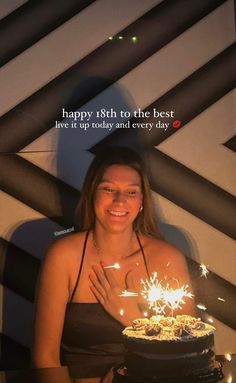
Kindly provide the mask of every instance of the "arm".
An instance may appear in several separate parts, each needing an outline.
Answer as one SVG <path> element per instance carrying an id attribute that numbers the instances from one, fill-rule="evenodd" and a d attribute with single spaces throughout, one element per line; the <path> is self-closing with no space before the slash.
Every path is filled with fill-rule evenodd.
<path id="1" fill-rule="evenodd" d="M 43 264 L 40 276 L 36 300 L 35 320 L 34 331 L 34 338 L 32 354 L 33 365 L 38 368 L 45 367 L 55 367 L 60 366 L 60 344 L 64 321 L 65 310 L 69 295 L 69 273 L 66 258 L 68 255 L 68 250 L 62 239 L 61 241 L 56 242 L 50 247 Z"/>

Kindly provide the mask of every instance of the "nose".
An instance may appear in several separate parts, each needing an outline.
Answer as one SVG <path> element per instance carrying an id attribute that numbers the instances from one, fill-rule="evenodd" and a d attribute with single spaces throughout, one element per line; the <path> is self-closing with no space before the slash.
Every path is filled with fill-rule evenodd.
<path id="1" fill-rule="evenodd" d="M 114 195 L 113 201 L 115 202 L 122 203 L 126 202 L 127 198 L 126 199 L 126 194 L 121 192 L 122 191 L 117 191 Z"/>

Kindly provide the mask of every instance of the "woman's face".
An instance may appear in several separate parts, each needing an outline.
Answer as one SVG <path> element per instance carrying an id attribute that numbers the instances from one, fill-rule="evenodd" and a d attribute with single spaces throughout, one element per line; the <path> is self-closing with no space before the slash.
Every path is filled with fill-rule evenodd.
<path id="1" fill-rule="evenodd" d="M 143 194 L 142 196 L 141 178 L 137 171 L 128 166 L 120 165 L 111 165 L 106 169 L 95 193 L 94 205 L 96 220 L 96 225 L 99 224 L 105 229 L 109 231 L 116 232 L 124 231 L 126 229 L 130 229 L 137 215 L 142 204 Z"/>

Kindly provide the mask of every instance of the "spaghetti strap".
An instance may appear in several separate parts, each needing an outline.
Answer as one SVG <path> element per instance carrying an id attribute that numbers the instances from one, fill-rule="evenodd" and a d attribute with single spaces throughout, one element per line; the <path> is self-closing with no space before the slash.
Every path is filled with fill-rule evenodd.
<path id="1" fill-rule="evenodd" d="M 75 286 L 74 288 L 69 302 L 72 302 L 73 298 L 79 282 L 81 273 L 82 271 L 83 263 L 85 255 L 87 243 L 88 238 L 89 234 L 89 230 L 88 230 L 85 237 L 84 242 L 82 254 L 82 257 L 79 270 L 78 275 Z"/>
<path id="2" fill-rule="evenodd" d="M 149 278 L 150 278 L 150 274 L 149 273 L 146 259 L 143 247 L 141 241 L 139 237 L 138 232 L 134 232 L 136 233 L 137 240 L 139 244 L 142 254 L 144 262 L 145 267 L 148 277 Z"/>

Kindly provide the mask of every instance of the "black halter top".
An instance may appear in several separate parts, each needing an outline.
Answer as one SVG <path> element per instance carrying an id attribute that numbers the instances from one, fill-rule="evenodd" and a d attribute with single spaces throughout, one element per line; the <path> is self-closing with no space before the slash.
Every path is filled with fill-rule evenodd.
<path id="1" fill-rule="evenodd" d="M 61 363 L 68 365 L 76 364 L 81 361 L 81 356 L 86 356 L 86 361 L 88 357 L 97 356 L 101 356 L 116 359 L 124 354 L 124 349 L 122 343 L 122 336 L 121 334 L 124 326 L 121 324 L 105 311 L 103 307 L 100 303 L 76 303 L 72 301 L 79 282 L 82 270 L 84 258 L 86 253 L 86 248 L 89 232 L 87 232 L 85 237 L 81 262 L 76 283 L 70 300 L 67 304 L 65 315 L 61 346 Z M 141 242 L 137 233 L 136 233 L 138 242 L 142 253 L 147 273 L 148 275 L 148 270 L 143 248 Z"/>

